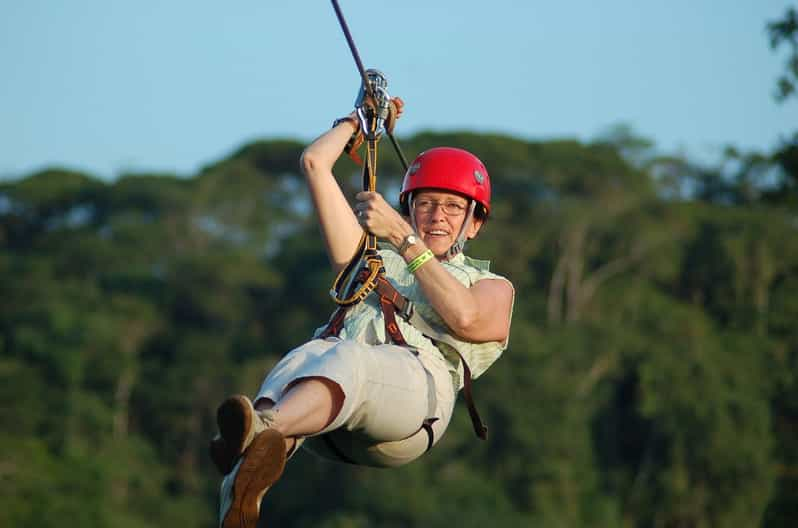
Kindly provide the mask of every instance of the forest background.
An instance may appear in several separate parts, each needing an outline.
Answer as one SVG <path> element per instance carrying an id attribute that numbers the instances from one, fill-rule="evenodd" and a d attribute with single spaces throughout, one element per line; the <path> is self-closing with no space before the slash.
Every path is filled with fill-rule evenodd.
<path id="1" fill-rule="evenodd" d="M 475 386 L 477 402 L 492 430 L 487 444 L 474 439 L 466 413 L 459 407 L 447 437 L 421 461 L 390 471 L 336 465 L 304 454 L 293 459 L 284 479 L 268 495 L 264 519 L 280 525 L 328 527 L 479 526 L 795 526 L 798 510 L 798 129 L 770 152 L 742 152 L 731 146 L 717 165 L 660 153 L 652 142 L 621 126 L 594 140 L 528 141 L 509 136 L 460 132 L 423 132 L 399 139 L 409 155 L 446 143 L 477 152 L 492 172 L 496 213 L 469 253 L 494 258 L 496 271 L 514 280 L 517 300 L 509 351 Z M 0 526 L 214 526 L 219 479 L 206 454 L 218 402 L 232 392 L 254 393 L 268 368 L 326 319 L 332 308 L 327 292 L 332 278 L 296 164 L 304 144 L 290 140 L 254 141 L 187 178 L 151 173 L 126 174 L 111 182 L 56 166 L 0 185 Z M 788 49 L 791 57 L 776 90 L 785 104 L 794 103 L 798 66 L 798 16 L 791 10 L 770 25 L 771 45 Z M 388 197 L 396 194 L 402 170 L 384 146 L 379 184 Z M 343 159 L 335 169 L 350 196 L 359 184 L 358 167 Z"/>

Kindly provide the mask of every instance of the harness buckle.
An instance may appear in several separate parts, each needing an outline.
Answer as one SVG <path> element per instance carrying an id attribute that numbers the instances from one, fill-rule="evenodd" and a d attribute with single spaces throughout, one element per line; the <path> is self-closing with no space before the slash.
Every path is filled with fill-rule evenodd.
<path id="1" fill-rule="evenodd" d="M 402 309 L 398 312 L 399 316 L 407 322 L 409 322 L 413 316 L 414 312 L 414 303 L 405 297 L 405 303 Z"/>

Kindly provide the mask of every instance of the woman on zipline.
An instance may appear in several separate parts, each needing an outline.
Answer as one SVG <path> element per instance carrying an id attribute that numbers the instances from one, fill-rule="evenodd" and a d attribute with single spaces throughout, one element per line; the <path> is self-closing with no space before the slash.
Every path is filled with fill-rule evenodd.
<path id="1" fill-rule="evenodd" d="M 387 243 L 380 251 L 389 290 L 412 302 L 413 316 L 386 310 L 376 290 L 316 332 L 313 339 L 288 353 L 269 373 L 253 401 L 241 395 L 228 398 L 218 409 L 219 435 L 211 443 L 211 458 L 225 477 L 222 483 L 220 521 L 224 528 L 256 527 L 263 495 L 281 476 L 287 459 L 301 445 L 322 456 L 349 463 L 382 467 L 399 466 L 418 458 L 441 438 L 451 419 L 457 392 L 464 387 L 469 410 L 478 436 L 485 434 L 470 395 L 470 383 L 498 358 L 507 345 L 514 294 L 511 282 L 488 271 L 488 262 L 471 259 L 461 252 L 466 241 L 476 236 L 490 214 L 490 183 L 487 171 L 477 157 L 463 150 L 445 147 L 431 149 L 416 157 L 405 175 L 400 194 L 400 214 L 377 192 L 358 192 L 353 212 L 331 170 L 349 141 L 362 131 L 355 111 L 307 146 L 301 157 L 301 169 L 306 178 L 333 272 L 343 271 L 358 248 L 364 230 Z M 394 98 L 394 119 L 401 115 L 403 102 Z"/>

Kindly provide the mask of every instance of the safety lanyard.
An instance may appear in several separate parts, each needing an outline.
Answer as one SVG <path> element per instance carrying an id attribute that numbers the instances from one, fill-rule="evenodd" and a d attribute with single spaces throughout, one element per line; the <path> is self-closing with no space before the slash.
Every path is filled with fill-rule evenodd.
<path id="1" fill-rule="evenodd" d="M 385 272 L 382 261 L 377 251 L 377 240 L 376 236 L 364 230 L 363 234 L 353 257 L 347 265 L 338 275 L 333 283 L 330 293 L 338 307 L 350 307 L 362 301 L 375 289 L 378 277 Z M 370 191 L 376 191 L 376 176 L 377 146 L 379 139 L 372 129 L 370 137 L 367 141 L 367 153 L 363 168 L 363 190 Z M 369 270 L 365 276 L 360 272 L 364 269 Z"/>

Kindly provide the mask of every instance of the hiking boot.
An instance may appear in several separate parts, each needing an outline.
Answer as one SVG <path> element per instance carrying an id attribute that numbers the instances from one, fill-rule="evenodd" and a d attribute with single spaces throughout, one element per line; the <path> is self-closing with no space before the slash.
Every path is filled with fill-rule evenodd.
<path id="1" fill-rule="evenodd" d="M 247 396 L 235 395 L 224 401 L 217 410 L 217 423 L 220 433 L 210 443 L 209 450 L 210 458 L 223 476 L 230 473 L 238 460 L 253 440 L 257 434 L 271 427 L 274 423 L 273 414 L 270 410 L 256 411 Z"/>
<path id="2" fill-rule="evenodd" d="M 260 513 L 260 504 L 265 493 L 281 477 L 286 461 L 285 439 L 282 434 L 273 429 L 267 429 L 255 435 L 231 473 L 223 480 L 221 494 L 220 522 L 222 528 L 256 528 Z"/>
<path id="3" fill-rule="evenodd" d="M 210 442 L 209 449 L 209 455 L 212 461 L 222 476 L 224 476 L 230 473 L 238 459 L 238 454 L 232 452 L 227 447 L 225 440 L 220 435 L 216 435 Z"/>

